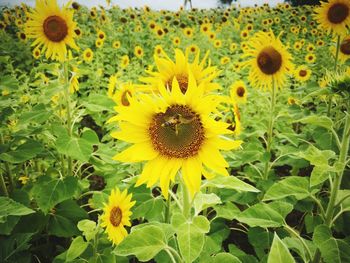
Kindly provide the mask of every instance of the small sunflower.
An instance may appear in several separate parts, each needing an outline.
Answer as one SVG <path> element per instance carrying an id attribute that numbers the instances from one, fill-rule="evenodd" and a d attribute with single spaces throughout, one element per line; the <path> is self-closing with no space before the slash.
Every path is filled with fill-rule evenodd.
<path id="1" fill-rule="evenodd" d="M 135 90 L 134 85 L 130 82 L 126 83 L 119 84 L 116 90 L 112 96 L 112 98 L 116 104 L 122 106 L 126 107 L 130 106 L 130 101 L 133 96 L 135 96 Z"/>
<path id="2" fill-rule="evenodd" d="M 180 45 L 181 41 L 179 37 L 174 37 L 173 41 L 173 45 L 176 46 Z"/>
<path id="3" fill-rule="evenodd" d="M 230 88 L 230 95 L 231 99 L 234 103 L 235 104 L 242 104 L 246 103 L 247 99 L 247 89 L 245 83 L 242 81 L 237 81 L 233 83 Z"/>
<path id="4" fill-rule="evenodd" d="M 176 78 L 173 79 L 171 92 L 161 82 L 159 88 L 161 96 L 145 95 L 137 99 L 131 99 L 129 107 L 116 107 L 118 114 L 108 121 L 119 121 L 120 130 L 113 133 L 112 137 L 134 144 L 112 158 L 116 160 L 129 163 L 147 161 L 135 186 L 147 183 L 148 188 L 153 186 L 159 181 L 163 196 L 167 199 L 170 181 L 174 182 L 176 175 L 181 168 L 182 177 L 192 197 L 199 191 L 202 173 L 205 177 L 210 178 L 218 174 L 228 176 L 227 168 L 228 164 L 222 156 L 219 150 L 229 150 L 239 148 L 242 141 L 234 141 L 222 136 L 231 133 L 227 128 L 228 124 L 214 120 L 209 116 L 216 108 L 222 99 L 218 95 L 204 94 L 204 84 L 197 86 L 194 76 L 190 73 L 187 92 L 183 93 Z"/>
<path id="5" fill-rule="evenodd" d="M 214 47 L 216 48 L 220 48 L 222 45 L 222 41 L 218 39 L 217 38 L 214 42 Z"/>
<path id="6" fill-rule="evenodd" d="M 316 60 L 316 55 L 313 53 L 308 53 L 305 57 L 305 61 L 308 63 L 314 63 Z"/>
<path id="7" fill-rule="evenodd" d="M 74 41 L 75 34 L 74 31 L 76 24 L 73 20 L 73 11 L 68 9 L 69 3 L 67 3 L 61 10 L 55 0 L 37 0 L 35 9 L 31 12 L 27 12 L 28 19 L 26 23 L 25 32 L 28 38 L 35 38 L 35 41 L 31 45 L 39 48 L 42 47 L 41 52 L 45 52 L 46 58 L 58 59 L 60 61 L 64 61 L 67 53 L 67 49 L 66 45 L 70 46 L 71 48 L 78 49 L 78 47 Z"/>
<path id="8" fill-rule="evenodd" d="M 129 210 L 135 205 L 135 201 L 131 201 L 132 194 L 128 194 L 126 189 L 122 192 L 117 188 L 112 190 L 108 200 L 108 204 L 105 204 L 104 211 L 103 215 L 101 215 L 101 226 L 106 228 L 106 232 L 109 239 L 116 245 L 120 243 L 128 234 L 124 226 L 131 226 L 130 217 L 133 213 Z"/>
<path id="9" fill-rule="evenodd" d="M 144 54 L 144 53 L 143 49 L 139 46 L 135 46 L 134 51 L 134 55 L 138 58 L 142 58 Z"/>
<path id="10" fill-rule="evenodd" d="M 126 68 L 129 64 L 130 60 L 128 56 L 129 55 L 124 55 L 123 57 L 122 55 L 121 62 L 121 66 L 122 68 Z"/>
<path id="11" fill-rule="evenodd" d="M 119 49 L 121 45 L 120 41 L 114 41 L 112 45 L 113 45 L 113 48 L 118 49 Z"/>
<path id="12" fill-rule="evenodd" d="M 193 29 L 189 28 L 185 28 L 183 31 L 184 35 L 189 38 L 192 38 L 193 36 Z"/>
<path id="13" fill-rule="evenodd" d="M 93 52 L 90 48 L 86 48 L 88 49 L 84 50 L 83 54 L 83 58 L 85 62 L 91 62 L 93 58 Z"/>
<path id="14" fill-rule="evenodd" d="M 282 88 L 286 81 L 287 74 L 292 72 L 293 67 L 291 55 L 283 45 L 278 37 L 275 37 L 274 33 L 271 31 L 269 32 L 258 32 L 250 39 L 249 44 L 250 48 L 245 51 L 244 57 L 251 57 L 243 64 L 250 67 L 249 80 L 252 86 L 259 87 L 265 89 L 271 89 L 274 82 L 276 88 Z"/>
<path id="15" fill-rule="evenodd" d="M 96 38 L 95 45 L 97 48 L 101 48 L 103 46 L 104 42 L 104 41 L 98 38 L 97 40 Z"/>
<path id="16" fill-rule="evenodd" d="M 101 30 L 100 29 L 97 33 L 97 38 L 103 41 L 105 41 L 106 37 L 106 34 Z"/>
<path id="17" fill-rule="evenodd" d="M 310 79 L 311 75 L 311 71 L 307 66 L 301 65 L 296 68 L 294 72 L 294 75 L 297 80 L 301 82 L 304 82 Z"/>
<path id="18" fill-rule="evenodd" d="M 327 2 L 321 2 L 321 6 L 315 9 L 316 15 L 315 13 L 315 18 L 322 28 L 326 30 L 328 34 L 332 32 L 339 35 L 347 34 L 347 29 L 350 25 L 350 0 L 330 0 Z"/>

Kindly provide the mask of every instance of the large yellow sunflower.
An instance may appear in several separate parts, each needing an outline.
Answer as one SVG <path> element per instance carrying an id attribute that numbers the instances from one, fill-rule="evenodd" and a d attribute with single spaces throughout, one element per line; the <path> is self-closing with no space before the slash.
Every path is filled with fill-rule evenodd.
<path id="1" fill-rule="evenodd" d="M 315 18 L 322 28 L 327 31 L 328 34 L 332 32 L 341 35 L 346 34 L 347 29 L 350 25 L 350 0 L 330 0 L 327 2 L 321 2 L 321 6 L 315 9 L 316 14 Z"/>
<path id="2" fill-rule="evenodd" d="M 249 46 L 242 57 L 249 57 L 249 59 L 242 65 L 250 67 L 249 77 L 248 78 L 252 86 L 267 89 L 265 88 L 271 89 L 273 84 L 274 84 L 276 88 L 282 88 L 287 80 L 287 75 L 293 71 L 292 56 L 283 45 L 278 37 L 276 37 L 272 31 L 268 32 L 257 32 L 249 41 Z"/>
<path id="3" fill-rule="evenodd" d="M 165 86 L 171 89 L 172 82 L 175 76 L 179 84 L 181 90 L 184 94 L 186 92 L 188 84 L 189 74 L 191 72 L 196 80 L 196 84 L 199 85 L 202 83 L 206 83 L 205 87 L 205 91 L 209 91 L 217 89 L 220 87 L 217 83 L 212 82 L 213 79 L 218 76 L 219 72 L 216 67 L 210 65 L 210 63 L 206 68 L 206 61 L 208 57 L 209 53 L 206 54 L 201 61 L 199 61 L 200 53 L 198 50 L 192 63 L 188 62 L 189 58 L 189 53 L 184 54 L 180 49 L 175 49 L 175 63 L 164 52 L 162 57 L 154 56 L 155 61 L 158 72 L 154 72 L 150 70 L 146 71 L 151 76 L 139 79 L 146 84 L 150 90 L 157 90 L 159 78 Z"/>
<path id="4" fill-rule="evenodd" d="M 229 150 L 238 148 L 242 142 L 231 140 L 222 135 L 232 133 L 228 128 L 229 124 L 212 119 L 209 114 L 215 111 L 222 98 L 217 95 L 210 95 L 205 93 L 203 84 L 197 86 L 196 79 L 190 73 L 187 92 L 183 93 L 176 77 L 172 81 L 172 88 L 170 92 L 161 81 L 159 87 L 160 96 L 145 94 L 135 99 L 131 98 L 129 107 L 115 107 L 118 114 L 109 121 L 119 121 L 120 130 L 112 133 L 112 137 L 134 144 L 114 157 L 114 160 L 131 163 L 136 162 L 147 161 L 136 184 L 137 186 L 146 183 L 149 188 L 159 182 L 163 195 L 167 199 L 170 181 L 174 182 L 177 172 L 181 170 L 183 179 L 192 197 L 200 188 L 202 174 L 208 179 L 218 174 L 223 175 L 229 175 L 226 169 L 228 165 L 219 150 Z"/>
<path id="5" fill-rule="evenodd" d="M 111 191 L 111 195 L 109 197 L 108 204 L 105 204 L 103 216 L 102 214 L 101 219 L 101 226 L 106 227 L 106 231 L 108 235 L 109 240 L 110 240 L 115 244 L 119 244 L 128 234 L 124 226 L 131 226 L 130 217 L 133 213 L 129 210 L 135 205 L 135 201 L 131 201 L 132 194 L 127 195 L 127 189 L 122 192 L 117 188 Z"/>
<path id="6" fill-rule="evenodd" d="M 67 49 L 66 44 L 72 48 L 79 49 L 74 40 L 75 35 L 74 31 L 76 24 L 73 20 L 73 11 L 68 9 L 69 3 L 67 3 L 61 10 L 55 0 L 36 0 L 36 6 L 34 10 L 28 14 L 28 18 L 26 25 L 25 32 L 28 38 L 35 38 L 35 40 L 31 46 L 42 47 L 41 53 L 45 52 L 46 58 L 57 59 L 62 62 L 65 58 L 67 53 Z"/>

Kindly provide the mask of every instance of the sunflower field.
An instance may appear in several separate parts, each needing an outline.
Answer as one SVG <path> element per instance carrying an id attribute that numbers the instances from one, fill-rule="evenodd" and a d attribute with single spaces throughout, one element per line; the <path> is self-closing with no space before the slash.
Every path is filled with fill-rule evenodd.
<path id="1" fill-rule="evenodd" d="M 51 262 L 96 262 L 235 263 L 350 262 L 350 0 L 324 0 L 320 5 L 294 7 L 287 3 L 271 7 L 267 5 L 243 8 L 238 6 L 203 10 L 182 8 L 177 11 L 155 11 L 148 7 L 123 9 L 107 1 L 105 7 L 88 8 L 76 2 L 59 5 L 56 0 L 37 0 L 34 6 L 1 7 L 0 15 L 0 263 Z"/>

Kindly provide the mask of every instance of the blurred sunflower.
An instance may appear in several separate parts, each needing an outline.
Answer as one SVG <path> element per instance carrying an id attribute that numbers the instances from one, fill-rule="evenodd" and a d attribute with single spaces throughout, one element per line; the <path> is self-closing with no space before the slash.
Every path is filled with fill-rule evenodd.
<path id="1" fill-rule="evenodd" d="M 113 44 L 113 48 L 118 49 L 119 49 L 121 45 L 120 41 L 114 41 Z"/>
<path id="2" fill-rule="evenodd" d="M 319 23 L 321 27 L 327 31 L 328 34 L 332 32 L 341 35 L 346 34 L 347 29 L 350 25 L 350 0 L 330 0 L 327 2 L 321 2 L 321 6 L 315 9 L 315 19 Z"/>
<path id="3" fill-rule="evenodd" d="M 130 82 L 126 83 L 124 83 L 120 84 L 112 96 L 112 98 L 116 104 L 121 106 L 128 107 L 130 104 L 130 100 L 135 94 L 135 90 L 134 85 Z"/>
<path id="4" fill-rule="evenodd" d="M 103 41 L 105 40 L 106 36 L 106 34 L 101 30 L 100 29 L 97 33 L 97 38 Z"/>
<path id="5" fill-rule="evenodd" d="M 27 13 L 28 19 L 26 23 L 25 32 L 28 38 L 35 38 L 35 41 L 31 45 L 39 48 L 42 47 L 41 52 L 45 52 L 46 58 L 58 59 L 60 61 L 64 61 L 67 53 L 67 49 L 66 45 L 70 46 L 71 48 L 78 49 L 78 47 L 74 41 L 75 34 L 74 31 L 76 24 L 73 20 L 73 11 L 68 9 L 69 3 L 67 3 L 61 10 L 55 0 L 37 0 L 35 9 Z"/>
<path id="6" fill-rule="evenodd" d="M 286 76 L 293 70 L 292 57 L 291 55 L 283 45 L 278 37 L 275 37 L 274 33 L 271 31 L 269 32 L 258 32 L 249 40 L 249 49 L 246 50 L 243 57 L 250 57 L 250 59 L 244 62 L 244 66 L 249 66 L 250 70 L 248 79 L 254 87 L 266 88 L 271 89 L 273 84 L 274 84 L 276 88 L 282 88 L 286 81 Z"/>
<path id="7" fill-rule="evenodd" d="M 179 37 L 174 37 L 173 40 L 173 45 L 176 46 L 180 45 L 181 41 Z"/>
<path id="8" fill-rule="evenodd" d="M 205 87 L 205 91 L 209 91 L 214 90 L 219 88 L 218 84 L 210 82 L 219 74 L 217 68 L 209 65 L 206 68 L 206 61 L 208 57 L 209 53 L 206 54 L 201 61 L 199 61 L 200 53 L 197 46 L 198 51 L 192 63 L 188 62 L 188 52 L 186 55 L 179 49 L 175 49 L 175 63 L 164 52 L 164 57 L 154 57 L 156 66 L 158 71 L 155 72 L 150 70 L 145 71 L 152 76 L 139 79 L 145 83 L 148 88 L 153 91 L 158 89 L 158 82 L 161 81 L 164 85 L 170 89 L 172 88 L 173 79 L 176 78 L 180 86 L 181 91 L 185 93 L 187 89 L 189 72 L 190 72 L 194 75 L 197 85 L 202 83 L 206 83 Z"/>
<path id="9" fill-rule="evenodd" d="M 245 83 L 242 81 L 237 81 L 233 83 L 230 88 L 230 95 L 231 99 L 234 103 L 235 104 L 242 104 L 246 103 L 247 99 L 247 89 Z"/>
<path id="10" fill-rule="evenodd" d="M 116 245 L 120 243 L 128 234 L 124 226 L 131 226 L 130 217 L 133 213 L 129 210 L 135 205 L 135 201 L 131 201 L 132 194 L 128 194 L 126 189 L 122 192 L 117 188 L 112 190 L 108 200 L 108 204 L 104 204 L 103 215 L 101 215 L 101 226 L 106 228 L 106 232 L 109 239 Z"/>
<path id="11" fill-rule="evenodd" d="M 121 66 L 122 68 L 126 68 L 129 64 L 130 60 L 128 56 L 129 55 L 124 55 L 123 57 L 122 55 L 121 62 Z"/>
<path id="12" fill-rule="evenodd" d="M 135 46 L 134 51 L 134 55 L 138 58 L 142 58 L 144 54 L 144 53 L 143 49 L 139 46 Z"/>
<path id="13" fill-rule="evenodd" d="M 183 93 L 176 78 L 172 79 L 172 88 L 170 92 L 163 84 L 159 84 L 160 96 L 145 95 L 137 99 L 130 100 L 130 107 L 116 107 L 117 115 L 108 121 L 119 121 L 120 130 L 111 134 L 114 138 L 134 144 L 122 152 L 113 157 L 114 160 L 131 163 L 136 162 L 147 161 L 135 186 L 147 183 L 147 187 L 151 187 L 159 181 L 163 196 L 167 199 L 170 181 L 174 182 L 177 173 L 181 168 L 183 179 L 192 197 L 199 191 L 202 173 L 205 177 L 210 178 L 218 174 L 228 176 L 227 168 L 228 164 L 222 156 L 219 150 L 229 150 L 239 148 L 241 141 L 234 141 L 222 136 L 231 133 L 227 128 L 228 124 L 210 119 L 209 114 L 214 111 L 222 99 L 216 95 L 205 95 L 203 85 L 197 86 L 194 76 L 190 74 L 187 92 Z M 175 125 L 172 120 L 178 120 Z"/>
<path id="14" fill-rule="evenodd" d="M 315 54 L 311 53 L 308 53 L 305 57 L 305 61 L 308 63 L 314 63 L 316 61 L 316 57 Z"/>
<path id="15" fill-rule="evenodd" d="M 93 52 L 90 48 L 86 48 L 88 49 L 84 50 L 83 54 L 83 58 L 85 62 L 91 62 L 93 58 Z"/>
<path id="16" fill-rule="evenodd" d="M 294 72 L 294 75 L 297 80 L 301 82 L 304 82 L 310 79 L 311 75 L 311 71 L 307 66 L 301 65 L 296 68 Z"/>

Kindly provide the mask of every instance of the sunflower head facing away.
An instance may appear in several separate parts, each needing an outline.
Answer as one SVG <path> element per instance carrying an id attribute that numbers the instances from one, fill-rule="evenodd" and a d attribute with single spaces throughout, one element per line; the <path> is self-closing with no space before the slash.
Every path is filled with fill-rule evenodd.
<path id="1" fill-rule="evenodd" d="M 242 81 L 237 81 L 231 85 L 230 92 L 230 97 L 234 104 L 246 103 L 247 99 L 247 91 L 245 83 Z"/>
<path id="2" fill-rule="evenodd" d="M 287 50 L 280 41 L 279 37 L 275 37 L 274 33 L 272 31 L 268 32 L 257 32 L 249 41 L 249 47 L 245 52 L 244 57 L 250 57 L 244 64 L 244 66 L 249 66 L 250 70 L 248 78 L 252 86 L 267 89 L 265 88 L 271 89 L 273 84 L 274 84 L 276 88 L 282 88 L 286 82 L 287 76 L 293 70 L 292 58 L 291 54 Z"/>
<path id="3" fill-rule="evenodd" d="M 186 93 L 182 92 L 179 82 L 175 76 L 172 81 L 172 90 L 167 89 L 161 81 L 159 85 L 160 97 L 153 94 L 140 96 L 136 99 L 130 99 L 130 107 L 115 107 L 118 114 L 109 121 L 119 121 L 120 130 L 112 133 L 112 137 L 134 144 L 115 156 L 114 159 L 125 163 L 147 161 L 137 182 L 137 186 L 146 183 L 149 188 L 159 182 L 164 197 L 168 198 L 169 183 L 175 181 L 176 174 L 181 170 L 183 179 L 192 196 L 199 191 L 202 173 L 208 179 L 218 174 L 223 175 L 229 175 L 225 168 L 229 166 L 221 154 L 219 150 L 231 150 L 239 147 L 242 141 L 234 141 L 222 135 L 232 133 L 228 128 L 229 124 L 212 119 L 209 115 L 214 111 L 221 100 L 220 96 L 205 94 L 203 84 L 197 86 L 196 79 L 190 74 Z"/>
<path id="4" fill-rule="evenodd" d="M 350 25 L 350 0 L 330 0 L 327 2 L 321 2 L 321 6 L 315 9 L 316 15 L 315 13 L 315 18 L 322 28 L 327 31 L 328 34 L 332 32 L 336 34 L 341 35 L 346 34 L 347 29 Z"/>
<path id="5" fill-rule="evenodd" d="M 130 217 L 133 213 L 129 210 L 135 205 L 135 201 L 131 201 L 132 194 L 127 195 L 127 189 L 122 192 L 117 188 L 111 191 L 108 202 L 103 209 L 104 213 L 101 217 L 101 226 L 106 228 L 106 232 L 108 236 L 109 240 L 110 240 L 115 244 L 119 244 L 128 234 L 124 226 L 131 226 Z"/>
<path id="6" fill-rule="evenodd" d="M 34 10 L 28 14 L 28 19 L 26 25 L 25 32 L 28 38 L 33 38 L 35 39 L 32 45 L 38 48 L 42 47 L 41 53 L 45 53 L 46 58 L 56 59 L 60 61 L 64 61 L 67 53 L 67 49 L 66 44 L 72 48 L 79 49 L 74 41 L 75 34 L 74 31 L 76 24 L 73 20 L 73 11 L 68 9 L 69 3 L 61 9 L 59 7 L 56 0 L 36 0 L 36 6 Z"/>

